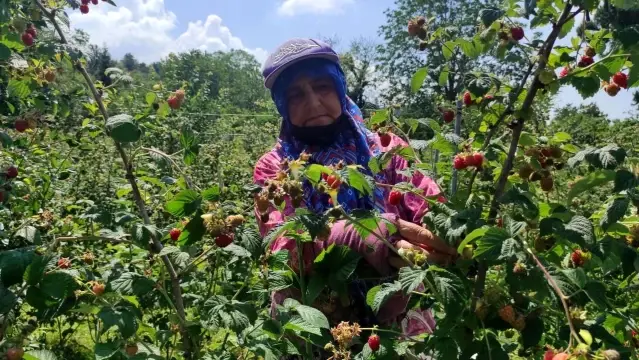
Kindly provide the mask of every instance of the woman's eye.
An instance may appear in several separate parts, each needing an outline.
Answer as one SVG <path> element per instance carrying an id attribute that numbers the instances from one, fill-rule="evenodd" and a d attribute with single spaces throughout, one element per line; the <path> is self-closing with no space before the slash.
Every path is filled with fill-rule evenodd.
<path id="1" fill-rule="evenodd" d="M 332 86 L 331 85 L 327 83 L 322 83 L 324 84 L 319 84 L 315 86 L 316 91 L 320 91 L 324 92 L 332 90 Z"/>

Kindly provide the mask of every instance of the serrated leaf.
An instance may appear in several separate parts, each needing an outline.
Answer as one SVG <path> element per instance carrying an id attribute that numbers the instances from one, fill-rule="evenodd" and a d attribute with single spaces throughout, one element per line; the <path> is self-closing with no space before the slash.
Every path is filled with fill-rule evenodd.
<path id="1" fill-rule="evenodd" d="M 436 359 L 458 359 L 459 348 L 457 344 L 453 338 L 449 337 L 439 337 L 435 343 Z"/>
<path id="2" fill-rule="evenodd" d="M 508 234 L 505 230 L 499 228 L 491 227 L 486 232 L 480 239 L 476 240 L 477 246 L 474 252 L 474 257 L 483 260 L 496 260 L 500 257 L 502 250 L 502 246 L 505 241 L 511 237 Z"/>
<path id="3" fill-rule="evenodd" d="M 582 246 L 592 246 L 595 242 L 594 228 L 590 220 L 583 216 L 579 215 L 575 215 L 565 226 L 566 227 L 557 234 L 565 238 L 565 239 L 578 244 Z"/>
<path id="4" fill-rule="evenodd" d="M 24 274 L 24 280 L 30 285 L 34 285 L 38 284 L 44 275 L 45 269 L 47 265 L 52 258 L 50 256 L 44 257 L 45 256 L 36 255 L 33 259 L 31 263 L 27 268 Z"/>
<path id="5" fill-rule="evenodd" d="M 322 329 L 329 329 L 329 324 L 328 320 L 324 314 L 319 310 L 312 307 L 300 304 L 295 307 L 295 310 L 300 317 L 308 324 L 315 327 Z"/>
<path id="6" fill-rule="evenodd" d="M 501 248 L 501 252 L 497 260 L 510 260 L 514 258 L 519 254 L 523 252 L 521 245 L 518 241 L 513 238 L 508 238 L 502 243 Z"/>
<path id="7" fill-rule="evenodd" d="M 595 281 L 591 281 L 585 285 L 584 289 L 589 298 L 603 310 L 608 308 L 609 303 L 606 296 L 606 287 L 600 282 Z"/>
<path id="8" fill-rule="evenodd" d="M 421 269 L 413 269 L 409 267 L 402 267 L 399 272 L 399 281 L 402 289 L 404 293 L 408 294 L 416 289 L 424 280 L 426 276 L 426 271 Z"/>
<path id="9" fill-rule="evenodd" d="M 118 114 L 120 115 L 110 116 L 106 123 L 106 129 L 109 136 L 118 142 L 125 143 L 131 143 L 139 140 L 142 134 L 142 131 L 134 121 L 132 116 L 125 114 Z"/>
<path id="10" fill-rule="evenodd" d="M 574 197 L 582 193 L 591 189 L 602 185 L 608 182 L 613 181 L 616 175 L 615 171 L 609 170 L 598 170 L 587 175 L 575 183 L 568 193 L 567 198 L 567 203 L 570 203 Z"/>
<path id="11" fill-rule="evenodd" d="M 238 245 L 234 244 L 231 244 L 222 249 L 224 250 L 223 251 L 234 255 L 238 257 L 251 257 L 251 253 L 249 251 L 242 247 Z"/>
<path id="12" fill-rule="evenodd" d="M 154 290 L 155 282 L 139 274 L 132 272 L 126 272 L 121 274 L 118 278 L 112 280 L 107 284 L 110 289 L 125 295 L 133 295 L 142 296 Z"/>
<path id="13" fill-rule="evenodd" d="M 427 270 L 427 279 L 434 287 L 438 299 L 442 300 L 445 311 L 450 314 L 454 314 L 461 310 L 465 304 L 465 301 L 468 299 L 467 292 L 461 279 L 454 274 L 442 268 L 435 266 L 430 266 Z"/>
<path id="14" fill-rule="evenodd" d="M 442 46 L 442 53 L 444 57 L 448 62 L 452 56 L 452 54 L 457 44 L 453 41 L 446 41 Z"/>
<path id="15" fill-rule="evenodd" d="M 625 169 L 621 169 L 616 172 L 614 183 L 614 192 L 618 192 L 632 188 L 637 186 L 637 179 L 633 173 Z"/>
<path id="16" fill-rule="evenodd" d="M 363 173 L 357 170 L 358 169 L 350 166 L 347 169 L 347 181 L 349 185 L 358 191 L 361 196 L 368 196 L 372 194 L 374 182 L 367 179 Z"/>
<path id="17" fill-rule="evenodd" d="M 564 38 L 567 34 L 568 35 L 573 28 L 575 24 L 575 20 L 574 17 L 569 20 L 570 21 L 565 22 L 560 31 L 558 37 L 560 39 Z"/>
<path id="18" fill-rule="evenodd" d="M 202 199 L 206 201 L 217 201 L 219 200 L 220 190 L 219 186 L 216 185 L 212 187 L 207 189 L 202 192 Z"/>
<path id="19" fill-rule="evenodd" d="M 340 246 L 333 243 L 329 247 L 325 249 L 315 258 L 313 266 L 317 273 L 324 274 L 333 287 L 337 284 L 346 282 L 356 269 L 358 263 L 361 258 L 360 254 L 352 250 L 347 246 Z"/>
<path id="20" fill-rule="evenodd" d="M 115 306 L 106 306 L 101 309 L 97 316 L 103 323 L 102 333 L 104 333 L 115 325 L 119 330 L 123 338 L 127 338 L 135 334 L 139 326 L 137 317 L 136 310 L 132 304 L 120 304 Z"/>
<path id="21" fill-rule="evenodd" d="M 32 261 L 34 254 L 32 250 L 28 249 L 15 249 L 6 251 L 0 252 L 0 279 L 3 285 L 8 287 L 22 282 L 25 271 Z"/>
<path id="22" fill-rule="evenodd" d="M 160 252 L 158 255 L 161 256 L 169 255 L 170 254 L 181 251 L 178 247 L 170 245 L 169 246 L 165 246 Z"/>
<path id="23" fill-rule="evenodd" d="M 117 341 L 111 341 L 113 342 L 101 343 L 96 343 L 94 347 L 94 351 L 96 360 L 104 360 L 109 359 L 118 352 L 120 351 L 121 347 L 120 343 Z"/>
<path id="24" fill-rule="evenodd" d="M 565 269 L 561 270 L 564 275 L 575 285 L 580 288 L 583 288 L 588 280 L 587 276 L 582 268 L 577 268 L 573 269 Z"/>
<path id="25" fill-rule="evenodd" d="M 458 38 L 457 41 L 456 41 L 463 53 L 468 57 L 472 59 L 474 59 L 481 55 L 481 49 L 476 47 L 475 43 L 462 38 Z"/>
<path id="26" fill-rule="evenodd" d="M 421 88 L 428 73 L 428 68 L 426 67 L 422 67 L 415 72 L 411 80 L 411 89 L 413 93 L 414 93 L 418 92 L 420 88 Z"/>
<path id="27" fill-rule="evenodd" d="M 202 199 L 196 191 L 186 189 L 180 192 L 173 197 L 166 205 L 166 211 L 172 215 L 176 217 L 181 217 L 188 216 L 192 214 L 198 210 L 201 204 Z"/>
<path id="28" fill-rule="evenodd" d="M 610 226 L 618 221 L 624 217 L 627 211 L 630 204 L 630 199 L 627 197 L 622 197 L 620 198 L 615 198 L 607 207 L 603 216 L 600 221 L 600 225 L 603 230 L 607 230 Z"/>
<path id="29" fill-rule="evenodd" d="M 4 286 L 0 284 L 0 314 L 8 314 L 13 308 L 18 299 L 16 295 L 11 291 Z"/>
<path id="30" fill-rule="evenodd" d="M 385 283 L 381 285 L 376 286 L 370 289 L 367 294 L 366 301 L 367 304 L 376 314 L 380 309 L 386 302 L 388 300 L 396 294 L 401 291 L 401 284 L 397 281 L 393 283 Z"/>
<path id="31" fill-rule="evenodd" d="M 78 285 L 73 277 L 68 273 L 61 271 L 53 271 L 55 272 L 50 272 L 44 275 L 43 279 L 41 280 L 40 289 L 45 295 L 58 299 L 63 299 L 73 294 L 73 293 L 78 287 Z"/>
<path id="32" fill-rule="evenodd" d="M 293 316 L 287 323 L 283 325 L 283 329 L 287 330 L 291 330 L 295 332 L 305 332 L 321 336 L 321 329 L 306 322 L 305 320 L 298 316 Z"/>
<path id="33" fill-rule="evenodd" d="M 479 18 L 485 27 L 489 27 L 493 22 L 502 17 L 505 13 L 504 11 L 498 8 L 490 7 L 492 8 L 485 8 L 480 10 L 479 13 Z"/>
<path id="34" fill-rule="evenodd" d="M 386 109 L 382 109 L 380 110 L 376 110 L 371 117 L 370 122 L 369 120 L 370 125 L 375 125 L 383 122 L 387 120 L 388 118 L 388 110 Z"/>
<path id="35" fill-rule="evenodd" d="M 27 352 L 24 355 L 23 359 L 28 360 L 56 360 L 58 359 L 56 355 L 52 352 L 48 350 L 31 350 Z"/>

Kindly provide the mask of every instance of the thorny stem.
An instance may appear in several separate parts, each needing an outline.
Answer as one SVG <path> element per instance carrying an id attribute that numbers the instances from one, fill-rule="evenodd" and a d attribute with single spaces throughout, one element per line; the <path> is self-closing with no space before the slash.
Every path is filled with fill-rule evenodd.
<path id="1" fill-rule="evenodd" d="M 538 65 L 534 73 L 533 79 L 526 96 L 520 109 L 522 113 L 527 113 L 532 106 L 535 96 L 542 85 L 539 79 L 541 72 L 545 69 L 547 60 L 553 48 L 555 42 L 564 24 L 578 13 L 581 9 L 573 14 L 570 11 L 572 7 L 571 3 L 566 3 L 563 11 L 546 40 L 538 52 L 540 59 L 537 61 Z M 489 221 L 494 221 L 496 217 L 499 207 L 499 200 L 503 194 L 510 172 L 513 166 L 516 153 L 519 141 L 523 128 L 525 122 L 523 118 L 517 118 L 518 122 L 513 129 L 511 143 L 506 160 L 500 174 L 490 206 L 489 217 Z M 487 268 L 486 263 L 480 262 L 478 268 L 478 272 L 475 284 L 474 295 L 471 301 L 471 310 L 474 310 L 477 301 L 482 295 L 485 283 Z M 519 95 L 532 72 L 535 64 L 531 64 L 528 68 L 526 74 L 522 79 L 519 87 L 517 96 Z M 500 118 L 500 122 L 513 111 L 510 105 Z"/>
<path id="2" fill-rule="evenodd" d="M 566 302 L 566 298 L 567 298 L 547 270 L 539 260 L 531 249 L 527 248 L 527 252 L 531 255 L 534 260 L 539 268 L 541 269 L 549 283 L 559 297 L 563 307 L 567 319 L 571 334 L 571 337 L 569 341 L 568 349 L 572 348 L 572 338 L 576 339 L 579 343 L 581 341 L 573 324 L 570 315 L 570 311 L 568 306 Z"/>
<path id="3" fill-rule="evenodd" d="M 180 331 L 184 340 L 183 343 L 184 350 L 188 352 L 191 348 L 190 338 L 186 326 L 186 317 L 180 281 L 171 260 L 165 255 L 161 257 L 171 279 L 172 288 L 172 292 L 175 304 L 171 304 L 175 306 L 180 322 Z M 114 142 L 117 151 L 120 155 L 126 172 L 126 177 L 132 188 L 132 193 L 140 215 L 146 225 L 150 225 L 151 223 L 145 204 L 133 173 L 133 167 L 126 153 L 119 142 Z M 106 108 L 90 76 L 84 66 L 77 60 L 74 65 L 84 79 L 105 121 L 109 118 Z M 40 1 L 34 1 L 45 16 L 53 25 L 60 37 L 60 42 L 66 45 L 68 42 L 61 27 L 56 20 L 54 12 L 47 10 Z M 158 239 L 152 233 L 151 237 L 152 243 L 151 250 L 160 251 L 162 245 Z"/>

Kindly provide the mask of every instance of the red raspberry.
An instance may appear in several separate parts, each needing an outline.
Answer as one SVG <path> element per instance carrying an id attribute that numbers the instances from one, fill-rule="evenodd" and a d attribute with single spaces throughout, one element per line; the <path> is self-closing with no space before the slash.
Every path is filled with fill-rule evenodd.
<path id="1" fill-rule="evenodd" d="M 71 260 L 68 258 L 63 258 L 65 257 L 58 259 L 58 267 L 60 267 L 62 269 L 68 269 L 71 265 Z"/>
<path id="2" fill-rule="evenodd" d="M 386 133 L 384 133 L 379 135 L 382 147 L 386 147 L 390 145 L 391 139 L 391 138 L 390 134 Z"/>
<path id="3" fill-rule="evenodd" d="M 514 308 L 510 305 L 506 305 L 498 310 L 498 313 L 501 319 L 510 324 L 515 322 L 516 318 Z"/>
<path id="4" fill-rule="evenodd" d="M 181 230 L 177 228 L 172 228 L 169 233 L 170 237 L 173 241 L 177 241 L 179 238 L 181 234 Z"/>
<path id="5" fill-rule="evenodd" d="M 473 154 L 473 165 L 477 167 L 481 167 L 482 166 L 484 161 L 484 157 L 482 153 L 481 153 L 478 152 Z"/>
<path id="6" fill-rule="evenodd" d="M 227 246 L 233 242 L 233 235 L 231 234 L 223 234 L 216 237 L 215 242 L 217 246 L 223 248 Z"/>
<path id="7" fill-rule="evenodd" d="M 453 122 L 455 113 L 451 110 L 447 110 L 443 112 L 443 120 L 447 123 Z"/>
<path id="8" fill-rule="evenodd" d="M 101 283 L 95 283 L 92 287 L 92 289 L 93 293 L 97 296 L 101 296 L 105 291 L 105 285 Z"/>
<path id="9" fill-rule="evenodd" d="M 514 40 L 518 41 L 524 38 L 524 30 L 520 27 L 515 27 L 510 29 L 511 35 Z"/>
<path id="10" fill-rule="evenodd" d="M 30 33 L 26 32 L 25 32 L 21 35 L 21 39 L 23 43 L 27 46 L 32 46 L 34 42 L 34 38 L 33 37 Z"/>
<path id="11" fill-rule="evenodd" d="M 330 175 L 329 177 L 328 175 L 327 181 L 326 179 L 328 185 L 333 189 L 337 189 L 340 187 L 341 183 L 341 181 L 334 175 Z"/>
<path id="12" fill-rule="evenodd" d="M 17 119 L 14 124 L 15 130 L 21 133 L 25 131 L 28 127 L 28 121 L 24 119 Z"/>
<path id="13" fill-rule="evenodd" d="M 7 360 L 18 360 L 22 359 L 24 354 L 24 350 L 20 348 L 9 348 L 6 353 Z"/>
<path id="14" fill-rule="evenodd" d="M 378 350 L 379 350 L 380 344 L 380 339 L 378 335 L 374 334 L 373 334 L 369 336 L 368 340 L 368 344 L 372 351 L 375 352 Z"/>
<path id="15" fill-rule="evenodd" d="M 586 67 L 594 63 L 594 59 L 592 57 L 588 56 L 582 56 L 579 62 L 578 63 L 578 67 Z"/>
<path id="16" fill-rule="evenodd" d="M 570 68 L 566 66 L 562 68 L 559 74 L 559 77 L 562 78 L 568 75 L 570 71 Z"/>
<path id="17" fill-rule="evenodd" d="M 472 100 L 470 92 L 466 91 L 463 96 L 463 101 L 466 106 L 470 106 L 473 104 L 473 100 Z"/>
<path id="18" fill-rule="evenodd" d="M 82 14 L 87 14 L 89 11 L 89 6 L 86 4 L 84 4 L 80 6 L 80 10 Z"/>
<path id="19" fill-rule="evenodd" d="M 400 204 L 402 198 L 402 194 L 400 191 L 392 190 L 389 195 L 388 200 L 391 205 L 396 206 Z"/>
<path id="20" fill-rule="evenodd" d="M 33 38 L 36 38 L 37 36 L 37 31 L 35 27 L 34 27 L 32 23 L 31 25 L 27 26 L 29 27 L 25 30 L 25 32 L 30 34 Z"/>
<path id="21" fill-rule="evenodd" d="M 171 96 L 167 101 L 170 108 L 174 109 L 174 110 L 179 108 L 180 107 L 180 103 L 178 98 L 175 96 Z"/>
<path id="22" fill-rule="evenodd" d="M 460 155 L 456 155 L 453 163 L 455 169 L 460 170 L 465 169 L 467 166 L 466 161 L 464 156 Z"/>
<path id="23" fill-rule="evenodd" d="M 8 178 L 16 178 L 18 175 L 18 170 L 15 166 L 11 166 L 7 169 L 6 174 Z"/>
<path id="24" fill-rule="evenodd" d="M 580 267 L 584 265 L 586 261 L 584 252 L 579 249 L 575 249 L 571 255 L 571 260 L 575 267 Z"/>
<path id="25" fill-rule="evenodd" d="M 550 349 L 545 352 L 543 360 L 552 360 L 555 354 L 555 352 L 551 349 Z"/>
<path id="26" fill-rule="evenodd" d="M 628 79 L 627 75 L 622 72 L 619 72 L 612 76 L 612 82 L 618 85 L 622 88 L 627 88 L 627 83 Z"/>

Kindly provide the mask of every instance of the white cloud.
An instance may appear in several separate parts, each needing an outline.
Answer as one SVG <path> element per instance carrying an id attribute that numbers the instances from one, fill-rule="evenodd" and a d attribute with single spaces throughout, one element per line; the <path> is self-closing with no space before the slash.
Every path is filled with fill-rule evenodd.
<path id="1" fill-rule="evenodd" d="M 278 9 L 278 14 L 288 16 L 292 16 L 300 14 L 309 13 L 323 14 L 328 13 L 341 13 L 346 5 L 351 4 L 355 1 L 353 0 L 284 0 Z"/>
<path id="2" fill-rule="evenodd" d="M 221 24 L 222 20 L 219 16 L 212 14 L 207 17 L 205 21 L 190 22 L 185 32 L 175 37 L 171 33 L 177 26 L 178 19 L 174 13 L 166 9 L 164 0 L 129 0 L 120 2 L 118 7 L 113 7 L 101 2 L 98 6 L 91 6 L 89 13 L 85 15 L 77 11 L 71 11 L 70 18 L 72 26 L 86 31 L 90 36 L 92 43 L 107 46 L 114 57 L 118 58 L 129 51 L 143 62 L 150 62 L 157 61 L 172 52 L 187 51 L 191 49 L 214 51 L 220 50 L 225 51 L 232 49 L 242 49 L 254 55 L 260 63 L 264 62 L 267 56 L 266 50 L 260 48 L 250 49 L 245 47 L 240 38 L 233 36 L 229 28 Z"/>

